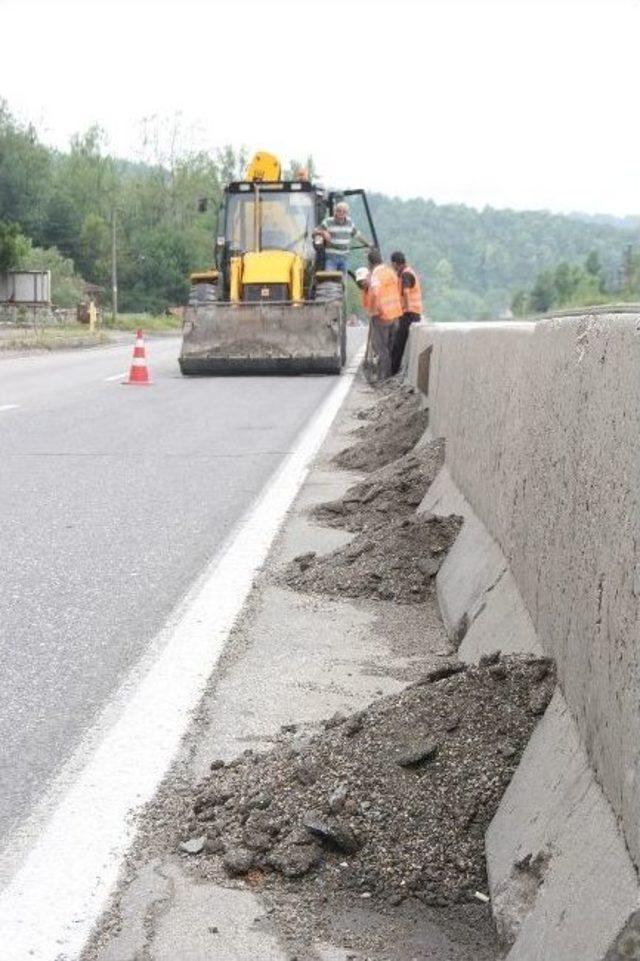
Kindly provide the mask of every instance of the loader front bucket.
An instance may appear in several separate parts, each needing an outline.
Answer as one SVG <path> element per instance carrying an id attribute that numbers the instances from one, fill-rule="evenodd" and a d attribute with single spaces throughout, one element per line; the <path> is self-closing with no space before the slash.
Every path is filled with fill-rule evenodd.
<path id="1" fill-rule="evenodd" d="M 344 354 L 345 318 L 341 300 L 323 303 L 307 302 L 299 304 L 217 303 L 188 307 L 185 312 L 182 347 L 179 362 L 182 374 L 218 374 L 340 373 Z"/>

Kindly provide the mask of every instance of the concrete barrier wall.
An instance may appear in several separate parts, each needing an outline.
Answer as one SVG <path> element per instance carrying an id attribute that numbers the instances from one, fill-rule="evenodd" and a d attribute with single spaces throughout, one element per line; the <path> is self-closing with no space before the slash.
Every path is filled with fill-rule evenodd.
<path id="1" fill-rule="evenodd" d="M 561 686 L 596 775 L 620 822 L 632 857 L 640 865 L 640 553 L 639 496 L 640 475 L 640 315 L 609 313 L 550 319 L 536 323 L 418 326 L 411 329 L 409 375 L 412 382 L 425 384 L 425 351 L 431 348 L 428 375 L 432 434 L 446 437 L 447 465 L 455 482 L 503 552 L 543 648 L 557 659 Z"/>

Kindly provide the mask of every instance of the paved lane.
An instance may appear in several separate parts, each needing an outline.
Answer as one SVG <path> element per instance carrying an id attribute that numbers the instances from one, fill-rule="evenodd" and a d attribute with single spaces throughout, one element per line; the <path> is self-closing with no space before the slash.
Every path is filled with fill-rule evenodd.
<path id="1" fill-rule="evenodd" d="M 0 702 L 0 844 L 29 810 L 48 782 L 145 651 L 171 611 L 272 474 L 311 415 L 336 383 L 334 377 L 182 379 L 176 366 L 177 341 L 157 340 L 147 344 L 154 385 L 148 388 L 125 387 L 110 378 L 127 368 L 131 347 L 0 361 L 0 411 L 0 669 L 4 694 Z"/>
<path id="2" fill-rule="evenodd" d="M 132 357 L 134 338 L 133 333 L 128 341 L 101 348 L 64 351 L 8 357 L 0 355 L 0 407 L 5 404 L 38 405 L 54 394 L 80 390 L 111 378 L 116 381 L 128 371 Z M 154 366 L 159 365 L 167 372 L 178 373 L 175 359 L 179 350 L 179 337 L 159 337 L 147 341 L 147 352 Z"/>

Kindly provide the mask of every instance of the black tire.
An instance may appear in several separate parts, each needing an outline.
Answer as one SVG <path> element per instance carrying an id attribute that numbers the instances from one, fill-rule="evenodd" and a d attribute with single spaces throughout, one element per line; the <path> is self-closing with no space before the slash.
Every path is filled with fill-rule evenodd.
<path id="1" fill-rule="evenodd" d="M 344 292 L 342 281 L 331 281 L 327 280 L 317 284 L 315 292 L 315 302 L 330 302 L 343 299 Z"/>
<path id="2" fill-rule="evenodd" d="M 317 283 L 314 298 L 316 302 L 325 303 L 340 301 L 343 305 L 340 314 L 340 353 L 331 369 L 331 373 L 339 374 L 346 361 L 347 352 L 346 331 L 344 284 L 342 281 L 327 280 Z"/>
<path id="3" fill-rule="evenodd" d="M 218 298 L 218 285 L 215 283 L 199 283 L 191 285 L 189 295 L 189 306 L 203 306 L 217 302 Z"/>

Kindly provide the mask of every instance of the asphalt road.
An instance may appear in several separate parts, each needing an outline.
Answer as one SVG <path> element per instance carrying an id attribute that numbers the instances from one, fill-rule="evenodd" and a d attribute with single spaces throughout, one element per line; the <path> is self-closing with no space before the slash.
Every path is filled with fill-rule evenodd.
<path id="1" fill-rule="evenodd" d="M 334 377 L 266 378 L 182 378 L 176 363 L 178 340 L 157 339 L 147 343 L 153 386 L 125 388 L 120 381 L 130 362 L 131 346 L 0 360 L 0 678 L 0 847 L 26 814 L 145 652 L 169 615 L 292 446 L 298 434 L 335 384 Z"/>

